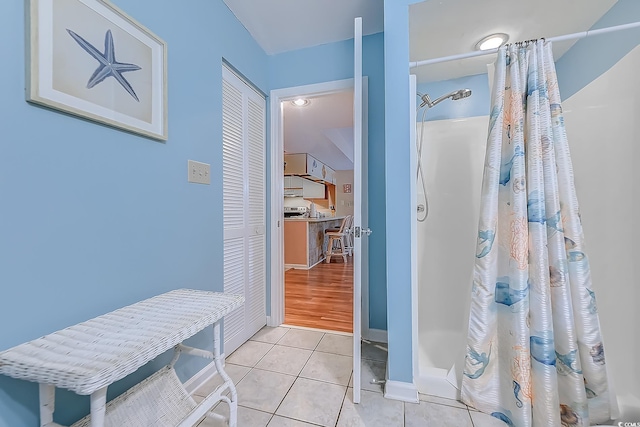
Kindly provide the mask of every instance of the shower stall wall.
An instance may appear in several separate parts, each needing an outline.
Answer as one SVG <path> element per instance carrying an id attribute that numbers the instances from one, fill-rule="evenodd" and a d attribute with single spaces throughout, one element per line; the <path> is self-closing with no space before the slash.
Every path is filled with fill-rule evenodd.
<path id="1" fill-rule="evenodd" d="M 640 240 L 640 231 L 638 215 L 640 207 L 640 120 L 640 85 L 636 73 L 640 66 L 640 47 L 636 47 L 609 70 L 563 102 L 566 129 L 574 165 L 575 180 L 586 244 L 590 259 L 593 287 L 597 297 L 597 305 L 605 348 L 606 363 L 620 410 L 619 422 L 640 422 L 640 333 L 636 332 L 640 321 L 638 303 L 640 299 L 640 272 L 637 247 Z"/>
<path id="2" fill-rule="evenodd" d="M 640 299 L 639 265 L 636 247 L 640 239 L 640 227 L 636 224 L 640 207 L 640 149 L 640 87 L 635 70 L 640 69 L 640 47 L 637 47 L 606 72 L 563 103 L 586 244 L 590 255 L 591 272 L 604 341 L 607 366 L 620 409 L 619 421 L 640 421 L 640 335 L 636 331 L 640 316 L 637 304 Z M 417 263 L 418 323 L 417 364 L 414 380 L 419 392 L 454 399 L 458 398 L 466 343 L 471 287 L 475 256 L 480 196 L 488 126 L 488 116 L 453 120 L 443 120 L 419 123 L 425 130 L 421 161 L 429 200 L 429 215 L 425 222 L 417 222 Z M 417 193 L 418 204 L 422 195 Z"/>
<path id="3" fill-rule="evenodd" d="M 418 124 L 418 135 L 423 125 L 422 167 L 428 196 L 429 214 L 426 220 L 417 224 L 418 306 L 418 332 L 419 338 L 417 386 L 420 392 L 455 399 L 457 395 L 458 374 L 456 367 L 461 369 L 465 351 L 471 280 L 474 266 L 481 186 L 489 117 L 483 116 L 462 119 L 430 121 Z M 422 186 L 418 185 L 418 204 L 423 203 Z"/>

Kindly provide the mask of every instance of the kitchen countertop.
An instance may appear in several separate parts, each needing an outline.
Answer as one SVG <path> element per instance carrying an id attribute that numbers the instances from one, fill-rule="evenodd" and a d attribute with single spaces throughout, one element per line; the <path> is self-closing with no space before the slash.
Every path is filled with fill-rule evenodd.
<path id="1" fill-rule="evenodd" d="M 308 223 L 317 222 L 322 222 L 327 221 L 340 220 L 344 219 L 344 216 L 338 217 L 326 216 L 328 217 L 320 218 L 299 218 L 295 217 L 291 218 L 284 218 L 285 221 L 304 222 L 310 222 Z"/>

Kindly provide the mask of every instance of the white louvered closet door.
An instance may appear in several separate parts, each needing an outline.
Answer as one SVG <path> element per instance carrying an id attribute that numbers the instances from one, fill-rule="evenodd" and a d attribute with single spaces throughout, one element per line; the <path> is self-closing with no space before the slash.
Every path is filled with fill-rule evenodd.
<path id="1" fill-rule="evenodd" d="M 266 274 L 265 205 L 266 195 L 265 180 L 265 99 L 230 70 L 223 65 L 223 211 L 224 233 L 224 292 L 245 295 L 244 307 L 224 317 L 224 351 L 227 356 L 266 324 Z"/>

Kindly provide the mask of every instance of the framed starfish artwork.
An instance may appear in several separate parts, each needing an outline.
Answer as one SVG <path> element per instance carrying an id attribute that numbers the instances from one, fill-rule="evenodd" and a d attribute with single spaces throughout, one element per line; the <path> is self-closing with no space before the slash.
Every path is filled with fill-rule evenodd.
<path id="1" fill-rule="evenodd" d="M 108 1 L 104 0 L 27 0 L 27 81 L 26 96 L 28 102 L 39 104 L 87 119 L 159 140 L 167 140 L 167 47 L 165 42 Z"/>

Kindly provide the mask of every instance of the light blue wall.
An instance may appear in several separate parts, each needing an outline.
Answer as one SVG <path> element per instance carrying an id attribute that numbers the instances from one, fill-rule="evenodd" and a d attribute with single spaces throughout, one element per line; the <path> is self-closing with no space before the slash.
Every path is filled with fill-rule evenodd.
<path id="1" fill-rule="evenodd" d="M 192 0 L 187 7 L 179 2 L 164 0 L 113 1 L 168 43 L 169 109 L 169 141 L 161 143 L 27 104 L 24 100 L 24 0 L 4 0 L 0 12 L 0 53 L 4 61 L 0 73 L 0 296 L 0 350 L 177 287 L 222 290 L 222 243 L 221 63 L 223 56 L 263 90 L 268 93 L 268 58 L 221 0 Z M 37 385 L 0 376 L 0 427 L 38 426 Z M 60 392 L 55 420 L 67 425 L 88 411 L 88 399 Z M 212 186 L 188 184 L 186 177 L 187 158 L 211 163 Z M 166 356 L 109 389 L 111 398 L 167 362 Z M 188 377 L 204 366 L 193 358 L 178 371 L 182 377 Z M 212 348 L 210 330 L 194 337 L 194 344 Z"/>
<path id="2" fill-rule="evenodd" d="M 556 66 L 562 99 L 567 99 L 609 69 L 640 43 L 640 28 L 595 36 L 578 40 L 574 46 L 557 61 Z M 640 0 L 619 0 L 591 29 L 597 29 L 640 21 Z"/>
<path id="3" fill-rule="evenodd" d="M 448 100 L 443 101 L 427 111 L 425 119 L 427 121 L 462 118 L 489 115 L 490 101 L 489 85 L 486 73 L 442 81 L 418 84 L 417 88 L 417 92 L 429 95 L 432 101 L 441 96 L 457 90 L 467 88 L 472 90 L 472 96 L 456 101 Z M 419 109 L 417 120 L 421 121 L 424 109 Z M 417 97 L 417 105 L 420 106 L 421 100 Z"/>
<path id="4" fill-rule="evenodd" d="M 385 165 L 386 217 L 388 234 L 386 255 L 387 271 L 387 311 L 389 356 L 387 369 L 390 380 L 413 383 L 412 368 L 411 266 L 411 195 L 409 190 L 412 177 L 410 173 L 410 151 L 414 148 L 409 133 L 410 128 L 409 93 L 409 50 L 408 5 L 416 2 L 412 0 L 384 0 L 384 27 L 385 31 L 384 48 L 385 94 Z"/>
<path id="5" fill-rule="evenodd" d="M 370 328 L 387 330 L 386 276 L 385 259 L 385 205 L 384 184 L 385 186 L 384 114 L 383 33 L 363 37 L 363 75 L 368 76 L 369 116 L 368 124 L 369 218 L 369 226 L 374 232 L 369 238 L 369 262 Z M 285 88 L 344 79 L 353 78 L 353 39 L 275 55 L 269 58 L 269 76 L 271 89 Z"/>

